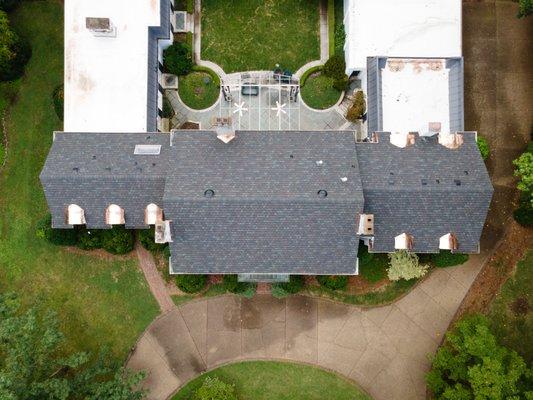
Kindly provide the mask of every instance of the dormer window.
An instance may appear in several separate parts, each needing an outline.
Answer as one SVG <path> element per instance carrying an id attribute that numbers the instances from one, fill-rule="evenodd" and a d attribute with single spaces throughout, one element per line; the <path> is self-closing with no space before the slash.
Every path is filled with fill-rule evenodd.
<path id="1" fill-rule="evenodd" d="M 70 204 L 67 208 L 67 224 L 70 225 L 84 225 L 86 222 L 85 218 L 84 211 L 81 207 L 75 204 Z"/>
<path id="2" fill-rule="evenodd" d="M 119 206 L 115 204 L 112 204 L 107 207 L 105 214 L 105 223 L 109 225 L 121 225 L 125 224 L 125 214 L 123 209 Z"/>
<path id="3" fill-rule="evenodd" d="M 439 240 L 439 249 L 444 250 L 449 250 L 454 251 L 458 249 L 458 242 L 456 237 L 454 233 L 450 233 L 443 235 Z"/>
<path id="4" fill-rule="evenodd" d="M 159 222 L 163 221 L 163 211 L 160 207 L 153 203 L 150 203 L 145 209 L 145 224 L 148 225 L 154 225 Z"/>
<path id="5" fill-rule="evenodd" d="M 462 134 L 456 133 L 440 133 L 438 136 L 439 145 L 440 144 L 450 149 L 456 149 L 460 147 L 464 142 L 464 139 Z"/>
<path id="6" fill-rule="evenodd" d="M 395 237 L 395 249 L 400 250 L 412 250 L 414 241 L 413 236 L 407 233 L 403 233 Z"/>

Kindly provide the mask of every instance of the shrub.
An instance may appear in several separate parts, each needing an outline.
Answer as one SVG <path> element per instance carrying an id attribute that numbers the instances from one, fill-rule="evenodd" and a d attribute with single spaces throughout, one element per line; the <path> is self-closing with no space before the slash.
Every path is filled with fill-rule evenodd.
<path id="1" fill-rule="evenodd" d="M 483 160 L 487 160 L 489 158 L 490 152 L 488 141 L 483 137 L 478 135 L 477 140 L 477 145 Z"/>
<path id="2" fill-rule="evenodd" d="M 431 255 L 431 261 L 435 267 L 441 268 L 453 266 L 460 265 L 466 262 L 469 258 L 468 254 L 457 253 L 453 253 L 448 250 L 441 250 L 440 253 Z"/>
<path id="3" fill-rule="evenodd" d="M 346 36 L 344 24 L 340 23 L 342 24 L 338 24 L 335 28 L 334 38 L 335 48 L 335 54 L 341 55 L 342 56 L 344 55 L 344 51 L 345 41 Z"/>
<path id="4" fill-rule="evenodd" d="M 300 86 L 302 87 L 304 86 L 306 81 L 309 77 L 312 74 L 322 71 L 323 67 L 324 66 L 314 66 L 305 71 L 300 78 Z"/>
<path id="5" fill-rule="evenodd" d="M 77 246 L 81 249 L 86 250 L 91 250 L 98 249 L 102 247 L 102 230 L 94 229 L 82 229 L 79 230 Z"/>
<path id="6" fill-rule="evenodd" d="M 340 92 L 341 92 L 345 91 L 348 85 L 349 81 L 348 77 L 346 75 L 343 77 L 335 80 L 333 84 L 333 87 Z"/>
<path id="7" fill-rule="evenodd" d="M 64 86 L 62 85 L 58 85 L 54 90 L 52 96 L 53 103 L 56 114 L 61 121 L 63 121 L 64 107 Z"/>
<path id="8" fill-rule="evenodd" d="M 425 275 L 429 268 L 427 265 L 420 265 L 418 257 L 416 254 L 404 250 L 400 250 L 389 254 L 390 266 L 388 270 L 388 278 L 393 281 L 397 281 L 401 279 L 408 280 L 419 278 Z"/>
<path id="9" fill-rule="evenodd" d="M 220 380 L 216 377 L 207 377 L 204 381 L 201 387 L 197 389 L 194 400 L 237 400 L 237 397 L 235 393 L 235 389 L 234 385 L 228 384 Z"/>
<path id="10" fill-rule="evenodd" d="M 518 18 L 522 18 L 530 15 L 533 14 L 533 0 L 518 0 L 519 4 L 519 11 L 517 16 Z"/>
<path id="11" fill-rule="evenodd" d="M 348 276 L 344 275 L 321 275 L 316 277 L 320 285 L 332 290 L 341 290 L 345 289 L 348 283 Z"/>
<path id="12" fill-rule="evenodd" d="M 290 294 L 295 294 L 301 291 L 305 284 L 305 280 L 304 276 L 298 275 L 290 275 L 288 282 L 279 282 L 272 284 L 271 292 L 274 297 L 280 298 L 285 297 Z"/>
<path id="13" fill-rule="evenodd" d="M 387 254 L 369 253 L 367 245 L 361 244 L 358 251 L 359 265 L 359 275 L 371 283 L 379 282 L 387 277 L 388 258 Z"/>
<path id="14" fill-rule="evenodd" d="M 162 252 L 169 244 L 163 244 L 155 243 L 155 229 L 153 226 L 148 229 L 141 229 L 137 231 L 139 240 L 142 246 L 147 250 L 151 252 Z"/>
<path id="15" fill-rule="evenodd" d="M 171 73 L 177 75 L 184 75 L 188 74 L 191 70 L 193 65 L 192 56 L 192 52 L 191 47 L 186 43 L 176 42 L 164 50 L 163 57 L 163 61 L 164 67 L 166 72 Z"/>
<path id="16" fill-rule="evenodd" d="M 224 275 L 223 280 L 223 286 L 225 290 L 235 294 L 239 294 L 247 297 L 251 297 L 255 294 L 255 290 L 256 286 L 254 283 L 246 282 L 238 282 L 238 275 L 232 274 Z"/>
<path id="17" fill-rule="evenodd" d="M 4 11 L 11 11 L 17 7 L 20 4 L 21 0 L 0 0 L 0 9 Z"/>
<path id="18" fill-rule="evenodd" d="M 11 81 L 16 79 L 23 75 L 25 66 L 31 57 L 31 47 L 28 41 L 11 31 L 7 17 L 3 11 L 0 11 L 0 45 L 4 50 L 0 54 L 0 80 L 5 81 Z"/>
<path id="19" fill-rule="evenodd" d="M 432 361 L 432 370 L 425 376 L 429 388 L 437 399 L 514 399 L 531 398 L 532 393 L 526 394 L 533 384 L 533 376 L 523 360 L 516 352 L 499 345 L 494 334 L 490 331 L 488 322 L 486 318 L 478 315 L 467 318 L 458 322 L 452 331 L 447 334 L 445 343 L 437 352 Z"/>
<path id="20" fill-rule="evenodd" d="M 529 145 L 528 150 L 522 154 L 519 158 L 513 161 L 514 166 L 516 167 L 514 173 L 515 176 L 519 177 L 520 180 L 517 185 L 517 188 L 529 196 L 531 203 L 533 207 L 533 153 L 529 151 Z"/>
<path id="21" fill-rule="evenodd" d="M 134 246 L 134 238 L 132 230 L 127 230 L 122 226 L 114 226 L 113 228 L 102 231 L 102 235 L 101 240 L 103 249 L 112 254 L 125 254 L 133 250 Z"/>
<path id="22" fill-rule="evenodd" d="M 529 227 L 533 226 L 533 207 L 529 201 L 524 201 L 526 202 L 521 202 L 520 206 L 515 210 L 513 212 L 513 216 L 516 221 L 521 225 L 525 227 Z"/>
<path id="23" fill-rule="evenodd" d="M 186 293 L 197 293 L 201 291 L 206 286 L 207 282 L 207 275 L 195 274 L 185 274 L 176 276 L 176 283 L 179 289 Z"/>
<path id="24" fill-rule="evenodd" d="M 52 215 L 48 214 L 37 223 L 36 232 L 37 237 L 44 239 L 51 243 L 55 245 L 64 246 L 73 246 L 77 244 L 78 238 L 78 231 L 74 229 L 53 229 L 51 226 L 51 216 Z"/>
<path id="25" fill-rule="evenodd" d="M 323 72 L 325 75 L 334 79 L 342 79 L 345 75 L 346 65 L 343 55 L 335 54 L 328 59 L 324 65 Z"/>
<path id="26" fill-rule="evenodd" d="M 366 111 L 366 103 L 363 91 L 356 91 L 354 99 L 352 106 L 348 109 L 346 117 L 349 121 L 355 122 L 363 117 Z"/>

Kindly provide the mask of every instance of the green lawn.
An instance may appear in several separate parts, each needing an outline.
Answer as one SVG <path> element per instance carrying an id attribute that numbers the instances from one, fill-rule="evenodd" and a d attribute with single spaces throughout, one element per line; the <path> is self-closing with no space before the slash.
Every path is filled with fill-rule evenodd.
<path id="1" fill-rule="evenodd" d="M 490 321 L 494 332 L 502 344 L 518 352 L 529 363 L 533 363 L 533 252 L 531 249 L 526 255 L 524 259 L 517 264 L 515 275 L 508 280 L 504 285 L 492 305 L 488 317 Z"/>
<path id="2" fill-rule="evenodd" d="M 305 103 L 310 107 L 316 109 L 326 109 L 331 107 L 336 104 L 339 99 L 340 99 L 341 93 L 333 87 L 334 79 L 317 72 L 312 74 L 306 79 L 302 88 L 301 89 L 301 96 Z"/>
<path id="3" fill-rule="evenodd" d="M 214 104 L 218 98 L 220 93 L 220 87 L 207 72 L 192 72 L 187 75 L 179 77 L 178 93 L 181 99 L 190 108 L 199 110 L 207 108 Z M 207 84 L 205 80 L 208 80 Z"/>
<path id="4" fill-rule="evenodd" d="M 24 1 L 11 17 L 14 27 L 32 42 L 33 55 L 26 69 L 26 76 L 21 80 L 18 99 L 10 109 L 7 127 L 9 134 L 9 154 L 7 166 L 0 174 L 0 291 L 17 291 L 26 305 L 34 304 L 55 310 L 59 315 L 70 349 L 95 350 L 104 345 L 109 346 L 114 356 L 123 360 L 139 334 L 159 312 L 134 258 L 105 260 L 71 253 L 37 238 L 34 232 L 36 222 L 47 212 L 44 197 L 38 177 L 52 140 L 52 131 L 62 129 L 54 110 L 51 96 L 54 88 L 63 81 L 63 13 L 62 0 Z"/>
<path id="5" fill-rule="evenodd" d="M 320 400 L 324 399 L 333 400 L 365 400 L 371 398 L 356 387 L 343 378 L 329 372 L 309 366 L 289 363 L 257 361 L 258 362 L 243 362 L 222 367 L 201 376 L 192 381 L 176 394 L 172 400 L 187 400 L 194 399 L 194 393 L 207 376 L 215 376 L 224 382 L 234 384 L 238 398 L 244 400 Z"/>
<path id="6" fill-rule="evenodd" d="M 278 62 L 282 68 L 295 71 L 309 61 L 319 59 L 319 17 L 318 0 L 202 0 L 202 41 L 201 58 L 219 64 L 227 73 L 239 71 L 256 70 L 272 70 Z"/>

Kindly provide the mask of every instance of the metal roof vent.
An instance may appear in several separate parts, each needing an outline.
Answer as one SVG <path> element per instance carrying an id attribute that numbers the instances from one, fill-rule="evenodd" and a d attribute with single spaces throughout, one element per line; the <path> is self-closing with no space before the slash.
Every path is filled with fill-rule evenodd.
<path id="1" fill-rule="evenodd" d="M 67 224 L 70 225 L 84 225 L 86 222 L 85 218 L 84 211 L 81 207 L 75 204 L 70 204 L 67 208 Z"/>
<path id="2" fill-rule="evenodd" d="M 137 144 L 139 145 L 135 145 L 134 154 L 135 155 L 159 155 L 161 150 L 161 145 L 155 145 Z"/>
<path id="3" fill-rule="evenodd" d="M 319 190 L 317 193 L 319 197 L 323 198 L 327 197 L 328 194 L 326 190 Z"/>
<path id="4" fill-rule="evenodd" d="M 112 24 L 109 18 L 91 17 L 86 17 L 86 28 L 95 36 L 112 37 L 116 37 L 116 28 Z"/>
<path id="5" fill-rule="evenodd" d="M 323 160 L 317 160 L 316 163 L 317 166 L 322 166 L 324 164 Z"/>
<path id="6" fill-rule="evenodd" d="M 341 177 L 340 179 L 342 183 L 346 183 L 348 180 L 348 178 L 346 177 Z"/>
<path id="7" fill-rule="evenodd" d="M 207 189 L 204 193 L 204 197 L 211 198 L 215 196 L 215 192 L 211 189 Z"/>

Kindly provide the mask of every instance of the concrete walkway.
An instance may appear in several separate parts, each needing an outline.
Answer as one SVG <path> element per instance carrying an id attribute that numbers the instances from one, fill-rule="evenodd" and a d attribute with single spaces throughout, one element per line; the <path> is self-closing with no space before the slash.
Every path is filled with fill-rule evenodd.
<path id="1" fill-rule="evenodd" d="M 395 400 L 424 399 L 426 390 L 424 376 L 430 365 L 427 355 L 435 352 L 455 312 L 482 265 L 482 256 L 474 256 L 463 266 L 436 270 L 406 296 L 392 305 L 376 308 L 366 309 L 303 296 L 294 296 L 283 299 L 276 299 L 268 295 L 256 295 L 252 300 L 229 295 L 195 301 L 174 309 L 155 320 L 139 340 L 127 366 L 135 370 L 146 370 L 148 375 L 144 385 L 149 391 L 149 399 L 165 400 L 181 386 L 204 371 L 225 363 L 253 359 L 277 359 L 308 363 L 333 370 L 355 381 L 377 400 Z"/>

